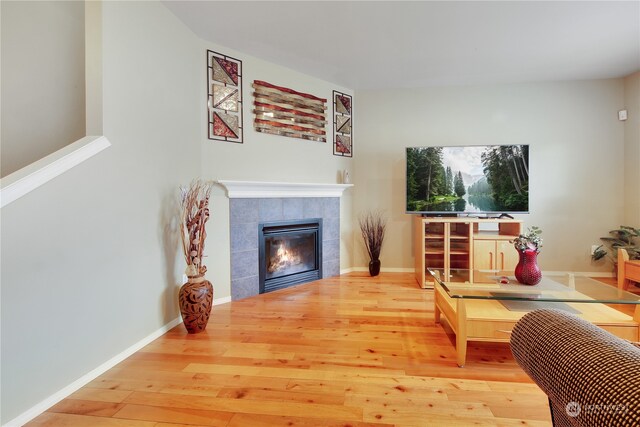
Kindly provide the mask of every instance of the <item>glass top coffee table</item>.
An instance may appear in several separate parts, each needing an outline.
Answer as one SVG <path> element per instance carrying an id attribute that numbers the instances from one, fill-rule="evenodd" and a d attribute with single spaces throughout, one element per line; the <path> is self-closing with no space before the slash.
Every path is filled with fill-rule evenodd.
<path id="1" fill-rule="evenodd" d="M 446 278 L 444 269 L 429 269 L 429 273 L 434 277 L 435 322 L 439 323 L 443 315 L 456 336 L 457 364 L 461 367 L 465 365 L 467 341 L 508 342 L 513 325 L 526 313 L 537 309 L 548 308 L 564 310 L 593 323 L 619 337 L 635 342 L 639 340 L 640 328 L 640 296 L 586 277 L 570 274 L 544 275 L 540 283 L 534 286 L 521 285 L 516 280 L 512 272 L 448 269 Z M 629 316 L 605 304 L 635 304 L 634 316 Z M 473 277 L 473 282 L 468 281 L 468 277 Z"/>

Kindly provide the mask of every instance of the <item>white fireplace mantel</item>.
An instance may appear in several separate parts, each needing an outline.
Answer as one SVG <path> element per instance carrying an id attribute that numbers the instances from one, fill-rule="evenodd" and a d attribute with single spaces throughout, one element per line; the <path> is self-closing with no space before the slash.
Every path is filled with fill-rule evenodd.
<path id="1" fill-rule="evenodd" d="M 348 188 L 353 187 L 353 184 L 335 184 L 313 183 L 290 183 L 276 182 L 242 181 L 218 180 L 217 183 L 225 187 L 229 198 L 276 198 L 299 197 L 341 197 L 344 191 Z"/>

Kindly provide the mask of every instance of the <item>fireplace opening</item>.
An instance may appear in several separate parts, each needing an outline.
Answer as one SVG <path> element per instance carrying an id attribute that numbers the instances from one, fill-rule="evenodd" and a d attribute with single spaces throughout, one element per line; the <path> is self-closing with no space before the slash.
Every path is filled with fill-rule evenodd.
<path id="1" fill-rule="evenodd" d="M 305 220 L 285 222 L 259 223 L 259 293 L 265 293 L 322 278 L 322 256 L 321 252 L 322 232 L 322 219 L 309 219 Z"/>

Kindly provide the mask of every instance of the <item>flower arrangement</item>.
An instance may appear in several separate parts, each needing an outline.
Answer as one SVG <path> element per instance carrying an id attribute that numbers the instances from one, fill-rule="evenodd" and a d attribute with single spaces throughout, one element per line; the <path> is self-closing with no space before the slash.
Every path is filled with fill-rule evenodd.
<path id="1" fill-rule="evenodd" d="M 542 231 L 538 226 L 533 226 L 528 228 L 526 234 L 521 234 L 511 242 L 515 245 L 514 246 L 519 252 L 523 252 L 526 250 L 533 250 L 537 253 L 539 253 L 542 246 L 542 240 L 541 235 Z"/>
<path id="2" fill-rule="evenodd" d="M 193 180 L 188 188 L 181 187 L 181 206 L 182 210 L 181 221 L 181 233 L 183 253 L 187 264 L 185 274 L 190 277 L 200 276 L 204 275 L 207 269 L 202 263 L 203 253 L 206 236 L 205 225 L 210 216 L 208 207 L 210 194 L 214 182 L 204 182 L 200 180 Z"/>

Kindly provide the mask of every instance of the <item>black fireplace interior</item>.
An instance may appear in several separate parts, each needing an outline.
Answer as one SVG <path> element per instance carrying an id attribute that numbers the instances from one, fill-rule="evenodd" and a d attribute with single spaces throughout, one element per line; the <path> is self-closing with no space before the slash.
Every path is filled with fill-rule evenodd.
<path id="1" fill-rule="evenodd" d="M 322 256 L 321 252 L 322 232 L 322 219 L 316 218 L 298 221 L 263 223 L 259 223 L 259 293 L 265 293 L 322 278 Z"/>

